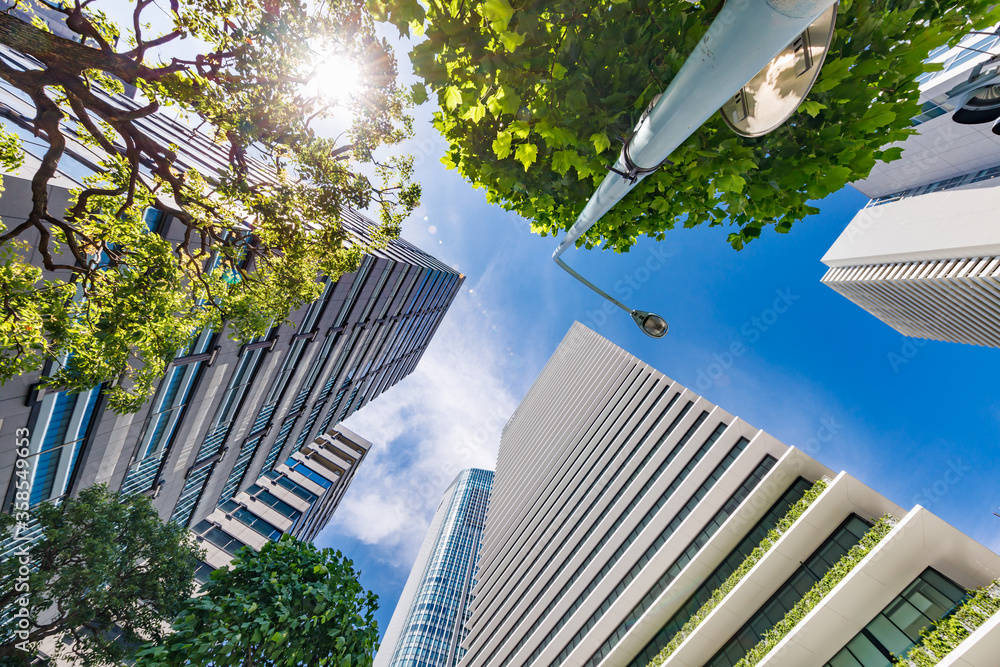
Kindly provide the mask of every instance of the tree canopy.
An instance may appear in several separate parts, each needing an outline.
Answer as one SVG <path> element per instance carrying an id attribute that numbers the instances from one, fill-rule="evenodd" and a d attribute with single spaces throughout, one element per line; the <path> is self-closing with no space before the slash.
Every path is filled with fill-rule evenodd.
<path id="1" fill-rule="evenodd" d="M 74 658 L 86 667 L 94 665 L 118 665 L 142 642 L 162 639 L 164 627 L 180 609 L 192 590 L 198 551 L 186 528 L 162 522 L 148 497 L 140 495 L 122 499 L 101 484 L 84 489 L 77 498 L 68 498 L 60 504 L 42 503 L 29 511 L 29 522 L 37 521 L 43 536 L 29 547 L 26 559 L 16 555 L 0 563 L 0 609 L 27 610 L 30 628 L 26 637 L 16 635 L 20 616 L 5 614 L 0 629 L 0 659 L 21 659 L 26 666 L 34 656 L 16 648 L 22 642 L 35 647 L 45 638 L 54 636 L 58 657 Z M 6 536 L 14 521 L 9 515 L 0 514 L 0 534 Z M 21 567 L 26 565 L 32 570 L 24 582 Z"/>
<path id="2" fill-rule="evenodd" d="M 31 209 L 23 223 L 0 225 L 0 383 L 54 361 L 47 384 L 77 390 L 104 383 L 111 407 L 120 412 L 138 410 L 175 353 L 203 328 L 229 326 L 241 341 L 259 334 L 320 293 L 317 278 L 354 270 L 364 250 L 398 236 L 400 222 L 418 203 L 419 187 L 411 182 L 412 160 L 385 152 L 411 134 L 406 97 L 396 86 L 396 62 L 387 41 L 379 38 L 361 0 L 174 0 L 161 6 L 152 0 L 131 2 L 131 18 L 120 25 L 105 16 L 96 0 L 19 0 L 15 8 L 55 16 L 72 38 L 62 37 L 39 17 L 0 11 L 0 43 L 28 63 L 22 68 L 0 61 L 1 84 L 32 104 L 34 116 L 22 120 L 24 129 L 48 145 L 31 169 Z M 74 191 L 67 211 L 51 204 L 49 190 L 61 160 L 84 149 L 99 155 L 99 169 Z M 367 239 L 348 238 L 339 221 L 343 207 L 377 210 L 381 220 Z M 22 140 L 8 123 L 0 132 L 0 165 L 16 170 L 25 160 Z M 150 121 L 169 106 L 168 114 L 186 121 L 191 131 L 165 137 Z M 172 238 L 149 232 L 144 215 L 153 206 L 171 219 Z M 344 90 L 323 77 L 357 68 L 354 90 Z M 197 151 L 216 152 L 208 166 L 199 163 Z M 118 94 L 135 89 L 135 103 Z M 26 259 L 36 251 L 40 267 Z"/>
<path id="3" fill-rule="evenodd" d="M 377 608 L 377 597 L 361 586 L 349 560 L 338 551 L 319 549 L 307 542 L 286 536 L 277 542 L 267 543 L 258 554 L 247 546 L 240 550 L 230 567 L 214 571 L 199 597 L 191 599 L 174 624 L 172 633 L 162 641 L 143 648 L 137 655 L 137 667 L 179 667 L 184 666 L 245 667 L 249 665 L 300 667 L 362 667 L 371 665 L 378 638 L 377 626 L 373 615 Z"/>
<path id="4" fill-rule="evenodd" d="M 394 23 L 402 33 L 423 36 L 411 53 L 414 70 L 425 82 L 414 86 L 414 99 L 421 101 L 434 92 L 440 107 L 433 124 L 451 144 L 443 162 L 486 191 L 488 200 L 532 220 L 533 229 L 544 236 L 569 227 L 618 155 L 618 138 L 627 137 L 652 98 L 669 84 L 721 8 L 722 0 L 653 2 L 649 0 L 490 0 L 471 2 L 370 0 L 377 17 Z M 816 86 L 794 116 L 772 135 L 749 139 L 733 135 L 717 113 L 670 156 L 671 163 L 643 181 L 582 238 L 581 243 L 626 252 L 641 234 L 662 240 L 665 231 L 680 226 L 731 224 L 730 243 L 738 250 L 769 226 L 782 233 L 818 209 L 809 204 L 868 174 L 877 162 L 898 159 L 901 150 L 885 146 L 910 135 L 910 119 L 919 114 L 917 77 L 929 68 L 922 63 L 933 48 L 960 40 L 972 27 L 985 27 L 1000 20 L 1000 13 L 990 0 L 870 0 L 842 0 L 833 44 Z"/>

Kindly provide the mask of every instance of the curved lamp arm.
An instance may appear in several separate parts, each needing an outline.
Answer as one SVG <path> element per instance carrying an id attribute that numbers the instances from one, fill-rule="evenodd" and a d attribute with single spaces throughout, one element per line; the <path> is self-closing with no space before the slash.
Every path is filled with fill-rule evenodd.
<path id="1" fill-rule="evenodd" d="M 648 335 L 655 338 L 662 338 L 668 331 L 669 327 L 666 321 L 661 317 L 652 313 L 631 309 L 593 284 L 573 269 L 559 256 L 566 250 L 561 246 L 553 255 L 553 261 L 575 278 L 590 289 L 628 313 L 643 332 Z"/>

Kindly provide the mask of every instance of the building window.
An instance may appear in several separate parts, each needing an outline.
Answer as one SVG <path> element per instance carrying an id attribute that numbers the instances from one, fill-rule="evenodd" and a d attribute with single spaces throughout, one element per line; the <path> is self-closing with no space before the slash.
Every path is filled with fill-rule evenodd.
<path id="1" fill-rule="evenodd" d="M 999 177 L 1000 177 L 1000 165 L 982 170 L 976 173 L 970 181 L 970 183 L 975 183 L 993 179 Z"/>
<path id="2" fill-rule="evenodd" d="M 324 406 L 323 402 L 317 402 L 312 408 L 307 418 L 297 439 L 295 447 L 296 449 L 300 449 L 306 442 L 318 417 Z"/>
<path id="3" fill-rule="evenodd" d="M 59 498 L 68 492 L 91 423 L 93 419 L 100 390 L 99 387 L 86 391 L 72 394 L 65 392 L 44 395 L 32 433 L 29 459 L 32 471 L 30 502 L 32 507 L 42 502 Z"/>
<path id="4" fill-rule="evenodd" d="M 204 362 L 197 362 L 171 367 L 159 386 L 153 409 L 140 440 L 140 446 L 135 459 L 129 468 L 120 490 L 123 495 L 130 495 L 148 490 L 152 487 L 162 460 L 169 451 L 185 413 Z M 206 329 L 187 347 L 177 352 L 177 357 L 205 352 L 215 339 L 214 333 Z"/>
<path id="5" fill-rule="evenodd" d="M 771 507 L 768 511 L 716 568 L 637 656 L 629 663 L 629 667 L 646 667 L 706 602 L 710 600 L 713 594 L 746 559 L 796 502 L 800 500 L 812 484 L 803 478 L 799 478 Z"/>
<path id="6" fill-rule="evenodd" d="M 944 71 L 952 70 L 973 59 L 982 56 L 982 51 L 987 51 L 996 44 L 997 37 L 992 35 L 983 38 L 970 45 L 968 44 L 959 47 L 961 51 L 945 62 Z"/>
<path id="7" fill-rule="evenodd" d="M 211 574 L 215 569 L 199 559 L 194 575 L 197 582 L 202 585 L 206 584 L 210 579 Z"/>
<path id="8" fill-rule="evenodd" d="M 270 449 L 262 467 L 262 472 L 268 472 L 272 470 L 280 453 L 287 441 L 290 433 L 294 427 L 298 415 L 294 415 L 285 419 Z"/>
<path id="9" fill-rule="evenodd" d="M 288 490 L 298 497 L 311 504 L 315 502 L 318 498 L 316 495 L 285 476 L 275 471 L 270 471 L 262 475 L 266 478 L 273 481 L 278 485 Z"/>
<path id="10" fill-rule="evenodd" d="M 170 521 L 185 526 L 189 523 L 193 511 L 206 485 L 212 471 L 215 467 L 215 463 L 203 466 L 187 476 L 184 487 L 172 514 Z"/>
<path id="11" fill-rule="evenodd" d="M 924 188 L 923 194 L 941 191 L 951 189 L 961 184 L 965 177 L 965 175 L 955 177 L 932 183 Z"/>
<path id="12" fill-rule="evenodd" d="M 235 556 L 236 552 L 247 545 L 206 520 L 203 520 L 193 528 L 194 532 L 201 535 L 206 541 L 216 546 L 231 555 Z"/>
<path id="13" fill-rule="evenodd" d="M 904 655 L 921 640 L 921 632 L 952 612 L 967 596 L 966 591 L 933 569 L 929 567 L 898 596 L 836 655 L 824 667 L 881 667 L 895 663 L 897 656 Z"/>
<path id="14" fill-rule="evenodd" d="M 301 516 L 301 512 L 260 486 L 253 484 L 247 491 L 256 498 L 256 500 L 273 509 L 285 517 L 295 521 Z"/>
<path id="15" fill-rule="evenodd" d="M 746 654 L 762 640 L 770 629 L 784 619 L 786 615 L 839 560 L 857 544 L 870 528 L 870 524 L 853 514 L 797 569 L 771 597 L 716 654 L 705 667 L 731 667 L 744 658 Z"/>
<path id="16" fill-rule="evenodd" d="M 239 454 L 225 486 L 220 496 L 219 503 L 227 501 L 235 495 L 237 489 L 241 483 L 245 475 L 247 469 L 256 452 L 262 438 L 262 436 L 257 436 L 244 442 L 240 450 Z"/>
<path id="17" fill-rule="evenodd" d="M 256 374 L 266 348 L 257 348 L 245 352 L 240 358 L 237 367 L 229 381 L 229 385 L 216 412 L 215 418 L 203 441 L 196 458 L 196 463 L 215 455 L 221 450 L 241 406 L 246 393 Z"/>
<path id="18" fill-rule="evenodd" d="M 928 101 L 922 105 L 921 110 L 922 113 L 916 116 L 911 119 L 911 126 L 915 126 L 923 123 L 940 116 L 946 114 L 948 110 L 932 101 Z"/>
<path id="19" fill-rule="evenodd" d="M 329 489 L 333 483 L 318 473 L 309 468 L 306 464 L 300 461 L 298 461 L 289 466 L 291 470 L 300 474 L 326 489 Z"/>
<path id="20" fill-rule="evenodd" d="M 163 211 L 151 207 L 146 209 L 144 216 L 144 220 L 150 232 L 155 233 L 159 232 L 162 225 L 166 217 Z"/>
<path id="21" fill-rule="evenodd" d="M 219 506 L 225 513 L 270 540 L 278 540 L 284 532 L 279 529 L 239 504 L 232 500 L 227 500 Z"/>

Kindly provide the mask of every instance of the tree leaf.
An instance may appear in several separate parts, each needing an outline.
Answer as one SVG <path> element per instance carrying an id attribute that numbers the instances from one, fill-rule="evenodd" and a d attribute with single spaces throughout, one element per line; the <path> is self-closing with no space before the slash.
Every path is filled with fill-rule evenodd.
<path id="1" fill-rule="evenodd" d="M 511 132 L 503 131 L 498 134 L 492 145 L 493 150 L 498 159 L 505 159 L 510 154 L 512 137 Z"/>
<path id="2" fill-rule="evenodd" d="M 746 183 L 745 179 L 736 174 L 728 174 L 726 175 L 720 175 L 715 178 L 713 182 L 719 190 L 726 192 L 739 193 L 743 191 Z"/>
<path id="3" fill-rule="evenodd" d="M 518 120 L 510 124 L 509 129 L 513 136 L 519 139 L 525 139 L 530 135 L 531 128 L 527 121 Z"/>
<path id="4" fill-rule="evenodd" d="M 610 147 L 611 143 L 605 132 L 599 132 L 591 135 L 589 140 L 594 146 L 598 154 L 602 153 Z"/>
<path id="5" fill-rule="evenodd" d="M 800 106 L 798 110 L 801 113 L 806 113 L 812 117 L 816 117 L 821 110 L 826 108 L 827 106 L 814 100 L 805 100 Z"/>
<path id="6" fill-rule="evenodd" d="M 572 167 L 576 168 L 578 172 L 584 173 L 585 172 L 589 173 L 586 163 L 582 156 L 574 150 L 563 150 L 553 153 L 552 169 L 561 175 L 563 175 Z"/>
<path id="7" fill-rule="evenodd" d="M 461 105 L 463 100 L 461 91 L 456 86 L 448 86 L 444 91 L 443 95 L 445 106 L 448 110 L 452 110 Z"/>
<path id="8" fill-rule="evenodd" d="M 523 164 L 525 171 L 537 160 L 537 148 L 534 144 L 528 143 L 524 143 L 517 146 L 515 153 L 515 159 Z"/>
<path id="9" fill-rule="evenodd" d="M 411 98 L 416 105 L 420 105 L 426 102 L 428 98 L 428 95 L 426 87 L 423 83 L 415 83 L 411 85 Z"/>
<path id="10" fill-rule="evenodd" d="M 516 114 L 520 109 L 522 101 L 520 96 L 515 89 L 505 86 L 501 86 L 499 94 L 502 113 L 512 114 Z"/>
<path id="11" fill-rule="evenodd" d="M 873 130 L 890 124 L 896 117 L 896 113 L 892 111 L 885 111 L 860 120 L 854 123 L 855 130 L 861 132 L 869 132 Z"/>
<path id="12" fill-rule="evenodd" d="M 480 103 L 478 103 L 474 106 L 472 106 L 463 114 L 462 118 L 473 121 L 475 123 L 479 123 L 485 115 L 486 111 L 486 107 Z"/>
<path id="13" fill-rule="evenodd" d="M 557 234 L 583 207 L 606 172 L 605 165 L 617 138 L 628 136 L 652 95 L 677 74 L 714 18 L 718 3 L 690 3 L 672 0 L 657 5 L 654 22 L 643 4 L 628 2 L 528 5 L 491 13 L 503 25 L 497 30 L 490 19 L 468 21 L 463 3 L 439 3 L 427 6 L 427 39 L 415 48 L 414 69 L 435 92 L 454 85 L 468 101 L 448 109 L 440 92 L 442 109 L 434 124 L 456 152 L 451 162 L 466 179 L 487 190 L 487 199 L 532 220 L 534 233 Z M 644 234 L 660 240 L 668 229 L 726 222 L 734 226 L 730 242 L 736 249 L 761 236 L 766 225 L 788 230 L 816 209 L 810 203 L 850 180 L 864 177 L 880 159 L 897 157 L 885 148 L 910 136 L 909 119 L 919 113 L 919 89 L 914 79 L 925 70 L 926 53 L 972 25 L 992 25 L 989 0 L 958 0 L 948 3 L 927 3 L 922 0 L 864 3 L 845 1 L 840 4 L 835 38 L 816 85 L 795 116 L 776 132 L 748 141 L 731 136 L 716 114 L 672 152 L 667 163 L 607 213 L 584 237 L 584 244 L 625 252 Z M 474 95 L 490 112 L 478 123 L 470 123 Z M 535 154 L 514 147 L 523 142 L 534 145 Z M 516 45 L 504 32 L 519 35 Z M 573 167 L 578 178 L 567 177 Z"/>
<path id="14" fill-rule="evenodd" d="M 525 42 L 525 35 L 515 32 L 505 32 L 500 33 L 500 39 L 507 51 L 514 52 L 517 48 L 519 46 Z"/>
<path id="15" fill-rule="evenodd" d="M 480 7 L 481 13 L 487 20 L 491 22 L 493 30 L 498 32 L 506 30 L 514 11 L 508 0 L 486 0 Z"/>

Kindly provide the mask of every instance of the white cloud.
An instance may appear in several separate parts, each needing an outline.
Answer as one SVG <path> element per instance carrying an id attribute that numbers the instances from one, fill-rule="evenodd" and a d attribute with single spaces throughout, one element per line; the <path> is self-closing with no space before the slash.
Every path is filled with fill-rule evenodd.
<path id="1" fill-rule="evenodd" d="M 445 489 L 459 472 L 467 467 L 494 468 L 501 429 L 518 403 L 504 379 L 506 343 L 492 331 L 488 320 L 482 316 L 482 304 L 468 294 L 470 286 L 466 283 L 413 374 L 347 421 L 345 425 L 374 444 L 331 522 L 330 528 L 371 545 L 375 554 L 391 566 L 409 570 Z"/>

